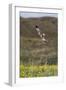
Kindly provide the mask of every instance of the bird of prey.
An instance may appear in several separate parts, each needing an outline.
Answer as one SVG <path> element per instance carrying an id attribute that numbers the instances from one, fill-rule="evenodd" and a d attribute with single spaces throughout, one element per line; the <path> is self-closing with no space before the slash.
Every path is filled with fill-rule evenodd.
<path id="1" fill-rule="evenodd" d="M 47 42 L 47 40 L 45 38 L 46 34 L 44 33 L 41 34 L 39 27 L 36 25 L 35 28 L 37 29 L 34 29 L 38 32 L 37 33 L 40 37 L 43 42 Z"/>

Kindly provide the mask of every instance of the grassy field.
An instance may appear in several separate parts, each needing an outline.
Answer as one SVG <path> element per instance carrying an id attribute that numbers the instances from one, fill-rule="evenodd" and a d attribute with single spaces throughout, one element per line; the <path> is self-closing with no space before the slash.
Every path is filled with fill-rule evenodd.
<path id="1" fill-rule="evenodd" d="M 57 64 L 57 53 L 56 44 L 52 43 L 55 41 L 53 41 L 54 39 L 50 41 L 49 45 L 47 44 L 42 43 L 41 39 L 33 38 L 27 38 L 21 37 L 21 43 L 20 47 L 21 45 L 20 50 L 20 64 L 27 65 L 43 65 L 47 63 L 48 64 Z"/>
<path id="2" fill-rule="evenodd" d="M 20 78 L 31 77 L 42 77 L 53 76 L 57 76 L 58 74 L 58 52 L 57 48 L 58 44 L 57 39 L 58 41 L 57 22 L 57 18 L 50 17 L 36 18 L 21 18 L 20 16 L 20 69 L 19 67 L 20 71 Z M 42 34 L 44 32 L 46 35 L 46 39 L 49 41 L 46 43 L 44 43 L 38 35 L 35 29 L 35 25 L 38 25 L 41 31 Z"/>
<path id="3" fill-rule="evenodd" d="M 57 66 L 58 65 L 44 65 L 40 66 L 42 65 L 38 66 L 34 66 L 30 65 L 28 66 L 20 65 L 20 76 L 21 78 L 28 77 L 42 77 L 53 76 L 57 76 L 58 75 L 57 71 L 58 73 Z"/>

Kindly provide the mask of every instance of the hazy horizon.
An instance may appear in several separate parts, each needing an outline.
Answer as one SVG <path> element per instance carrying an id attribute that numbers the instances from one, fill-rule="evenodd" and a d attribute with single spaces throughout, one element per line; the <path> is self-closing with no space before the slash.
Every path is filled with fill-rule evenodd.
<path id="1" fill-rule="evenodd" d="M 31 18 L 44 17 L 56 17 L 57 19 L 58 15 L 57 13 L 43 13 L 31 12 L 20 12 L 20 16 L 24 18 Z"/>

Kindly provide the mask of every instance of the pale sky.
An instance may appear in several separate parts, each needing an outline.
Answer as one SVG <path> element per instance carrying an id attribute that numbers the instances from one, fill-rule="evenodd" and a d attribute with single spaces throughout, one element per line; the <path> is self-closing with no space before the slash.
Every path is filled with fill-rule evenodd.
<path id="1" fill-rule="evenodd" d="M 31 18 L 42 17 L 46 17 L 44 16 L 48 17 L 46 16 L 54 17 L 58 17 L 58 14 L 56 13 L 42 13 L 30 12 L 20 12 L 20 16 L 26 18 Z"/>

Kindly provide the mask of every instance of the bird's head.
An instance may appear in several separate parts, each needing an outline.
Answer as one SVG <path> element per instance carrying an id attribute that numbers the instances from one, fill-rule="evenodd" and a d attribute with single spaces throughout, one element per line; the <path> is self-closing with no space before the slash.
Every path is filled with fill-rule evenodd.
<path id="1" fill-rule="evenodd" d="M 35 28 L 39 28 L 37 24 L 35 27 Z"/>

